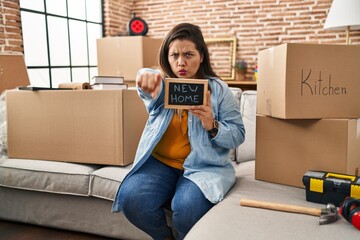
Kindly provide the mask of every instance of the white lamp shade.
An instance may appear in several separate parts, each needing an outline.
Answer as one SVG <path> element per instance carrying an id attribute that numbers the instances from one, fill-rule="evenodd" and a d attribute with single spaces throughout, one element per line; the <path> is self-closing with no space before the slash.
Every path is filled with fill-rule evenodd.
<path id="1" fill-rule="evenodd" d="M 351 29 L 360 29 L 360 0 L 333 0 L 331 7 L 324 26 L 324 29 L 334 30 L 338 30 L 345 29 L 348 27 Z"/>

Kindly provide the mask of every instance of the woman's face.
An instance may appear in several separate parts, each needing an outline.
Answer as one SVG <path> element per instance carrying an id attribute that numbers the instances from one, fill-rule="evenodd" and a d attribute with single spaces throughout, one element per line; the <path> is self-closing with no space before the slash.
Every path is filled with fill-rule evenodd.
<path id="1" fill-rule="evenodd" d="M 172 72 L 179 78 L 197 78 L 196 74 L 199 68 L 202 61 L 203 61 L 203 57 L 196 48 L 195 44 L 191 41 L 187 40 L 181 40 L 177 39 L 170 43 L 169 48 L 168 60 L 171 67 Z"/>

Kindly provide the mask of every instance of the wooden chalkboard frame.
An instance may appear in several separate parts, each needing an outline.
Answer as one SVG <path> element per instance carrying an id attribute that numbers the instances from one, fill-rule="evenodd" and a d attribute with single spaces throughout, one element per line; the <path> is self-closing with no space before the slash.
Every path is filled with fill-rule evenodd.
<path id="1" fill-rule="evenodd" d="M 169 87 L 170 83 L 184 83 L 191 84 L 204 85 L 203 100 L 202 106 L 203 105 L 205 105 L 207 101 L 208 84 L 208 80 L 204 79 L 193 79 L 173 78 L 166 78 L 165 81 L 165 108 L 178 109 L 190 109 L 190 108 L 195 105 L 185 105 L 169 104 Z"/>

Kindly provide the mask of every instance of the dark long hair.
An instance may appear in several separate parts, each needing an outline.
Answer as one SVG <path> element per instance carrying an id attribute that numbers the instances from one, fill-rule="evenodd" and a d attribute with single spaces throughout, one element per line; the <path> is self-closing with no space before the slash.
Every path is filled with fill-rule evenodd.
<path id="1" fill-rule="evenodd" d="M 159 65 L 161 69 L 166 76 L 167 77 L 176 78 L 176 75 L 172 72 L 171 67 L 168 60 L 169 48 L 170 44 L 176 39 L 183 40 L 188 40 L 194 43 L 197 50 L 203 56 L 203 60 L 196 74 L 197 78 L 216 77 L 220 77 L 215 74 L 211 66 L 210 62 L 210 58 L 207 46 L 204 40 L 200 27 L 189 23 L 182 23 L 177 25 L 167 34 L 162 43 L 159 53 Z"/>

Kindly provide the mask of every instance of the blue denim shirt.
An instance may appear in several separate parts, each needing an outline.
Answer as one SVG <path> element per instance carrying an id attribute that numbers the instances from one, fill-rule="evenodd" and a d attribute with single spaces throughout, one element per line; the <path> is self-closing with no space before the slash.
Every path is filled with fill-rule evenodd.
<path id="1" fill-rule="evenodd" d="M 201 189 L 205 196 L 210 202 L 215 203 L 220 202 L 235 182 L 235 172 L 230 160 L 229 155 L 230 149 L 238 146 L 244 141 L 245 131 L 238 105 L 231 91 L 225 83 L 215 77 L 208 81 L 211 89 L 211 102 L 214 118 L 219 121 L 219 129 L 217 134 L 212 140 L 207 132 L 203 127 L 200 120 L 189 112 L 188 117 L 188 135 L 191 147 L 191 150 L 183 165 L 184 169 L 184 176 L 194 182 Z M 139 95 L 143 100 L 149 115 L 149 116 L 140 141 L 135 158 L 133 167 L 124 180 L 138 170 L 148 158 L 166 130 L 174 114 L 174 109 L 164 109 L 164 82 L 162 81 L 161 88 L 156 99 L 154 99 L 148 94 L 139 89 L 138 90 Z M 120 211 L 119 201 L 117 193 L 113 206 L 112 211 L 116 213 Z M 143 69 L 139 71 L 156 71 L 151 69 Z"/>

